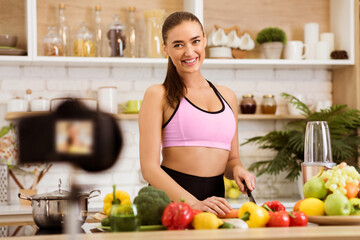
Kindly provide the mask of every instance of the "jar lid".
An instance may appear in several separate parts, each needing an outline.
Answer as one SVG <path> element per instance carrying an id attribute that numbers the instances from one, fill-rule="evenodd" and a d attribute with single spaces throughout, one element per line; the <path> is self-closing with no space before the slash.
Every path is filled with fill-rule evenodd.
<path id="1" fill-rule="evenodd" d="M 245 94 L 241 97 L 246 98 L 252 98 L 255 96 L 252 94 Z"/>
<path id="2" fill-rule="evenodd" d="M 262 97 L 266 98 L 274 98 L 274 95 L 272 94 L 267 94 Z"/>
<path id="3" fill-rule="evenodd" d="M 96 5 L 95 8 L 96 11 L 101 11 L 101 6 L 100 5 Z"/>

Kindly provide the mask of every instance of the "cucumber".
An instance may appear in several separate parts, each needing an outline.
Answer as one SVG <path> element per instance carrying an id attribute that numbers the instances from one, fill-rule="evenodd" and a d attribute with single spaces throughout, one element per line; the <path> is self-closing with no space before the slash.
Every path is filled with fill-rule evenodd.
<path id="1" fill-rule="evenodd" d="M 225 222 L 218 228 L 223 229 L 234 229 L 235 228 L 233 224 L 226 222 Z"/>
<path id="2" fill-rule="evenodd" d="M 166 230 L 166 227 L 163 225 L 142 225 L 144 226 L 140 226 L 140 231 L 153 231 L 162 230 Z"/>
<path id="3" fill-rule="evenodd" d="M 101 223 L 102 226 L 110 226 L 110 220 L 108 216 L 107 218 L 103 219 Z"/>

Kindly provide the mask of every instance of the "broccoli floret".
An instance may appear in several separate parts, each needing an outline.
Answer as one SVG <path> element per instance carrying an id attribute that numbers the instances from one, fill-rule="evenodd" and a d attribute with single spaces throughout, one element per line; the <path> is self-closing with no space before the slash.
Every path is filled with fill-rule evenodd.
<path id="1" fill-rule="evenodd" d="M 137 208 L 139 216 L 140 216 L 142 225 L 161 225 L 161 220 L 162 214 L 165 208 L 171 201 L 167 194 L 163 191 L 150 186 L 148 186 L 143 188 L 139 191 L 138 196 L 134 199 L 134 203 Z"/>

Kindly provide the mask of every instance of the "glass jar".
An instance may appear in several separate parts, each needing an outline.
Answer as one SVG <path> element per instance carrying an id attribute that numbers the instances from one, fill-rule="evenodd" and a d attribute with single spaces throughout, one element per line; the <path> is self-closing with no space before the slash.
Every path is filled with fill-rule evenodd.
<path id="1" fill-rule="evenodd" d="M 110 223 L 111 231 L 114 232 L 139 231 L 141 223 L 137 210 L 136 205 L 132 204 L 113 204 L 111 208 L 110 215 Z"/>
<path id="2" fill-rule="evenodd" d="M 95 55 L 95 45 L 94 38 L 93 34 L 89 31 L 87 23 L 82 23 L 78 32 L 76 36 L 75 35 L 74 48 L 74 56 L 83 57 L 94 57 Z"/>
<path id="3" fill-rule="evenodd" d="M 163 58 L 164 56 L 163 50 L 162 47 L 162 27 L 164 19 L 163 19 L 165 14 L 165 10 L 161 9 L 153 9 L 155 10 L 150 10 L 144 11 L 144 13 L 146 28 L 147 53 L 147 57 L 152 58 Z"/>
<path id="4" fill-rule="evenodd" d="M 277 108 L 277 104 L 274 98 L 274 95 L 270 94 L 266 94 L 268 95 L 264 95 L 261 104 L 261 112 L 264 114 L 275 114 Z"/>
<path id="5" fill-rule="evenodd" d="M 256 100 L 255 102 L 253 94 L 247 94 L 242 96 L 242 99 L 240 103 L 240 110 L 242 114 L 254 114 L 256 111 Z"/>
<path id="6" fill-rule="evenodd" d="M 125 33 L 125 27 L 120 20 L 120 15 L 116 14 L 114 15 L 113 16 L 113 21 L 111 25 L 110 24 L 109 29 L 107 33 L 107 37 L 109 41 L 108 55 L 112 57 L 123 57 L 124 55 L 124 50 L 126 46 Z"/>
<path id="7" fill-rule="evenodd" d="M 44 56 L 63 56 L 64 54 L 64 47 L 62 39 L 60 37 L 57 32 L 57 27 L 53 26 L 49 26 L 48 28 L 48 32 L 43 38 L 43 46 Z"/>

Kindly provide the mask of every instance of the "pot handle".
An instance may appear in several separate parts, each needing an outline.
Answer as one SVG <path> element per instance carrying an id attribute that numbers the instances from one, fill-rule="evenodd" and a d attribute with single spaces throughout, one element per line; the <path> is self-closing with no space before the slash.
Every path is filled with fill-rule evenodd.
<path id="1" fill-rule="evenodd" d="M 18 193 L 18 197 L 21 199 L 25 200 L 32 201 L 32 198 L 29 196 L 23 193 Z"/>
<path id="2" fill-rule="evenodd" d="M 90 191 L 88 199 L 90 199 L 94 197 L 97 197 L 101 195 L 101 191 L 99 190 L 93 190 L 91 191 Z M 92 193 L 95 193 L 95 195 L 91 196 Z"/>

